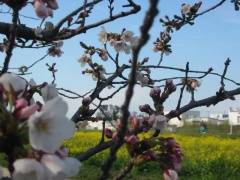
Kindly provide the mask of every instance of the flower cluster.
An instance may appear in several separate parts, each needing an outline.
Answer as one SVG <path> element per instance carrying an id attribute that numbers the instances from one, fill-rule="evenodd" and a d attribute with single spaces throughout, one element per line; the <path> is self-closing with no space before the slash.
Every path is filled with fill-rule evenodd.
<path id="1" fill-rule="evenodd" d="M 150 127 L 146 126 L 144 131 L 148 131 L 151 127 L 155 129 L 159 131 L 159 132 L 165 129 L 166 124 L 169 120 L 170 118 L 175 117 L 176 117 L 178 113 L 176 110 L 170 111 L 170 113 L 166 115 L 164 115 L 163 111 L 164 107 L 163 104 L 169 96 L 169 95 L 175 91 L 176 91 L 176 86 L 173 82 L 172 79 L 168 79 L 165 84 L 165 87 L 162 93 L 161 94 L 161 89 L 157 87 L 153 87 L 150 92 L 150 94 L 149 94 L 152 99 L 154 103 L 155 110 L 152 109 L 149 104 L 141 105 L 139 106 L 139 110 L 148 114 L 149 114 L 149 118 L 144 121 L 143 124 L 147 125 L 151 126 Z"/>
<path id="2" fill-rule="evenodd" d="M 99 36 L 98 40 L 104 44 L 106 44 L 108 40 L 111 47 L 112 46 L 118 54 L 119 53 L 123 51 L 127 54 L 129 54 L 132 47 L 136 46 L 138 42 L 139 38 L 136 36 L 133 35 L 135 34 L 131 31 L 128 31 L 124 29 L 123 30 L 121 34 L 114 33 L 108 32 L 107 33 L 105 29 L 102 25 L 100 33 L 97 35 Z"/>
<path id="3" fill-rule="evenodd" d="M 142 61 L 143 62 L 138 62 L 137 65 L 135 75 L 135 80 L 140 83 L 141 87 L 143 87 L 147 85 L 154 85 L 154 81 L 150 78 L 151 71 L 149 67 L 145 66 L 146 67 L 140 67 L 143 65 L 147 62 L 148 62 L 149 57 L 145 57 Z M 128 77 L 129 79 L 131 76 L 131 72 Z M 130 61 L 129 59 L 129 63 L 132 63 L 131 59 Z"/>
<path id="4" fill-rule="evenodd" d="M 48 17 L 48 16 L 53 17 L 53 11 L 51 10 L 55 10 L 58 9 L 58 4 L 56 0 L 34 0 L 33 5 L 34 8 L 37 16 L 44 19 Z"/>
<path id="5" fill-rule="evenodd" d="M 200 87 L 202 82 L 196 79 L 192 78 L 187 79 L 187 80 L 183 78 L 181 81 L 182 84 L 186 84 L 186 91 L 190 92 L 194 92 L 192 91 L 196 90 L 197 87 Z"/>
<path id="6" fill-rule="evenodd" d="M 6 104 L 6 108 L 2 107 L 0 122 L 0 134 L 1 146 L 0 151 L 9 154 L 9 148 L 4 147 L 9 145 L 9 141 L 11 144 L 13 157 L 11 157 L 14 161 L 12 162 L 14 167 L 13 178 L 14 180 L 25 179 L 34 179 L 38 180 L 47 179 L 58 179 L 63 180 L 69 177 L 74 176 L 78 173 L 81 163 L 74 158 L 69 158 L 67 149 L 61 146 L 63 140 L 72 137 L 75 131 L 75 125 L 66 117 L 67 109 L 68 111 L 67 103 L 60 98 L 54 84 L 52 85 L 48 85 L 44 83 L 38 86 L 32 79 L 29 83 L 14 73 L 5 73 L 0 78 L 0 101 L 4 104 Z M 31 100 L 34 93 L 40 90 L 45 103 L 43 106 L 40 102 L 34 103 L 34 100 Z M 23 145 L 29 143 L 30 143 L 31 148 L 26 154 L 26 150 Z M 3 137 L 8 137 L 7 139 Z"/>
<path id="7" fill-rule="evenodd" d="M 172 92 L 176 91 L 176 86 L 171 79 L 168 79 L 165 84 L 165 87 L 162 93 L 158 87 L 155 87 L 151 90 L 150 95 L 154 101 L 155 111 L 147 104 L 139 106 L 140 111 L 144 112 L 149 114 L 149 118 L 143 120 L 142 122 L 135 116 L 130 117 L 130 123 L 126 134 L 124 138 L 126 145 L 128 151 L 131 157 L 131 162 L 136 166 L 146 163 L 150 161 L 155 161 L 159 163 L 159 165 L 163 171 L 163 177 L 165 180 L 170 179 L 178 179 L 178 175 L 177 172 L 179 172 L 181 168 L 180 164 L 183 159 L 183 154 L 179 144 L 172 138 L 166 138 L 158 137 L 159 133 L 165 128 L 166 124 L 172 117 L 176 117 L 178 114 L 177 110 L 170 111 L 167 115 L 164 115 L 163 110 L 163 104 Z M 114 141 L 118 140 L 118 133 L 121 129 L 122 125 L 120 120 L 118 120 L 116 126 L 116 133 L 106 127 L 104 130 L 105 136 L 110 139 L 113 139 Z M 144 132 L 148 132 L 150 128 L 157 130 L 152 137 L 140 139 L 138 136 L 139 133 Z"/>
<path id="8" fill-rule="evenodd" d="M 155 42 L 153 42 L 154 46 L 152 48 L 153 52 L 157 52 L 160 51 L 164 53 L 165 55 L 169 55 L 172 51 L 171 49 L 171 45 L 167 44 L 170 42 L 171 38 L 171 37 L 168 31 L 164 31 L 166 32 L 160 32 L 160 38 L 157 38 Z"/>
<path id="9" fill-rule="evenodd" d="M 165 19 L 164 21 L 161 17 L 160 21 L 163 25 L 164 26 L 166 27 L 166 31 L 171 32 L 173 31 L 172 28 L 176 29 L 174 30 L 179 30 L 180 28 L 186 24 L 192 25 L 194 24 L 193 19 L 194 16 L 198 11 L 201 6 L 202 2 L 201 0 L 200 2 L 196 3 L 192 6 L 188 4 L 182 4 L 181 11 L 181 16 L 175 15 L 174 14 L 174 19 L 170 20 L 168 16 L 165 16 L 166 21 Z"/>
<path id="10" fill-rule="evenodd" d="M 180 164 L 183 160 L 184 155 L 179 144 L 175 141 L 175 139 L 170 137 L 166 138 L 159 137 L 161 138 L 157 138 L 160 144 L 159 150 L 162 152 L 158 157 L 161 162 L 160 165 L 164 172 L 164 175 L 167 176 L 177 176 L 177 171 L 178 173 L 181 169 L 181 165 Z M 175 172 L 172 172 L 173 171 Z"/>
<path id="11" fill-rule="evenodd" d="M 53 46 L 48 49 L 48 51 L 49 55 L 55 57 L 55 56 L 59 57 L 64 53 L 61 49 L 61 48 L 63 45 L 63 41 L 59 40 L 61 41 L 57 41 L 53 43 Z"/>

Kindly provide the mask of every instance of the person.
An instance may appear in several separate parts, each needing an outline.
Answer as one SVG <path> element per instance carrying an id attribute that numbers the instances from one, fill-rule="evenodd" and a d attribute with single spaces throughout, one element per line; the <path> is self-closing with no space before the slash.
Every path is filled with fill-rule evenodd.
<path id="1" fill-rule="evenodd" d="M 207 128 L 206 123 L 203 121 L 201 121 L 200 126 L 200 132 L 201 132 L 205 133 Z"/>

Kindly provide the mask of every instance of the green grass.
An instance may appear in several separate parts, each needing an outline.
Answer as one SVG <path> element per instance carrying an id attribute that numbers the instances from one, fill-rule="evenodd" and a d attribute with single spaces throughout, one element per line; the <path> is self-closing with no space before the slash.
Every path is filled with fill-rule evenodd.
<path id="1" fill-rule="evenodd" d="M 220 136 L 223 138 L 240 138 L 240 125 L 234 126 L 232 126 L 232 134 L 228 134 L 230 133 L 230 126 L 226 123 L 222 125 L 214 125 L 210 123 L 208 123 L 207 126 L 207 130 L 205 134 L 207 135 L 216 136 Z M 198 125 L 185 125 L 185 126 L 177 128 L 177 129 L 176 133 L 178 134 L 194 136 L 201 136 L 202 134 L 199 129 L 201 127 Z"/>

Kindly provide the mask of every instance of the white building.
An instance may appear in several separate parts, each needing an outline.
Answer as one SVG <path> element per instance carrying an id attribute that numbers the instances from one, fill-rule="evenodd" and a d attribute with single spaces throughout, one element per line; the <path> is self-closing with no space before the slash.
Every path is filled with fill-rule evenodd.
<path id="1" fill-rule="evenodd" d="M 236 110 L 233 110 L 233 109 L 231 106 L 228 112 L 229 120 L 229 124 L 232 125 L 240 125 L 240 108 L 236 108 Z"/>
<path id="2" fill-rule="evenodd" d="M 228 118 L 228 114 L 220 113 L 216 114 L 211 114 L 209 115 L 211 119 L 212 118 L 220 120 L 227 120 Z"/>
<path id="3" fill-rule="evenodd" d="M 177 117 L 173 118 L 168 122 L 168 125 L 172 126 L 173 125 L 177 126 L 178 127 L 182 127 L 183 125 L 183 121 L 178 119 Z M 164 115 L 168 114 L 170 111 L 164 111 Z M 182 118 L 182 115 L 180 115 L 180 118 Z"/>
<path id="4" fill-rule="evenodd" d="M 93 122 L 89 121 L 88 125 L 89 124 L 88 130 L 89 129 L 98 130 L 102 130 L 103 126 L 103 122 L 104 121 L 100 120 L 96 122 Z M 115 130 L 116 125 L 116 121 L 112 120 L 113 121 L 105 121 L 105 128 L 112 129 L 110 130 Z"/>

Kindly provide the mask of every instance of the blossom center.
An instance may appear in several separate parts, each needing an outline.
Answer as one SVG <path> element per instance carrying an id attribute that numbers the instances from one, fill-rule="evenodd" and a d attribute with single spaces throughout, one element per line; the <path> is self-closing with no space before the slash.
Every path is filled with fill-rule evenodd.
<path id="1" fill-rule="evenodd" d="M 41 131 L 46 131 L 44 132 L 48 131 L 49 127 L 49 126 L 48 122 L 41 122 L 41 121 L 37 123 L 37 129 Z"/>

